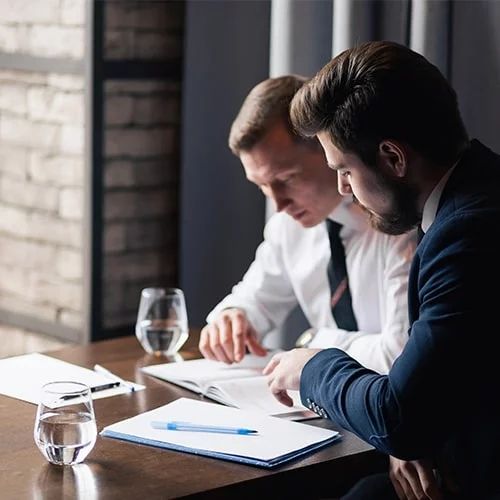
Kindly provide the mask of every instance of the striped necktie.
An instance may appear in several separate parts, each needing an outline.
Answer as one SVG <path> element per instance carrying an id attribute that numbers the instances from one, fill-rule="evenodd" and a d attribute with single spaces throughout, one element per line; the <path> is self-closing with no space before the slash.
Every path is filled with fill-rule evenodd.
<path id="1" fill-rule="evenodd" d="M 331 301 L 332 313 L 336 323 L 339 328 L 350 331 L 358 331 L 357 324 L 352 307 L 352 302 L 349 287 L 347 273 L 344 247 L 339 235 L 342 225 L 327 218 L 326 222 L 329 236 L 331 252 L 331 257 L 327 269 L 331 293 Z"/>

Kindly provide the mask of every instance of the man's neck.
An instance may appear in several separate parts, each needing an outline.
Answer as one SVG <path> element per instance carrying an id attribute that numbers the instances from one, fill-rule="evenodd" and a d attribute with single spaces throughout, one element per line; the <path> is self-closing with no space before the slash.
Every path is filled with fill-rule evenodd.
<path id="1" fill-rule="evenodd" d="M 425 233 L 434 220 L 437 212 L 441 196 L 450 176 L 462 157 L 463 151 L 452 165 L 447 168 L 441 170 L 442 174 L 439 180 L 433 184 L 432 189 L 424 200 L 424 204 L 422 210 L 422 218 L 421 227 Z"/>
<path id="2" fill-rule="evenodd" d="M 429 197 L 436 187 L 441 181 L 457 164 L 460 160 L 463 154 L 462 150 L 454 162 L 447 165 L 438 164 L 434 163 L 430 163 L 421 157 L 416 160 L 419 163 L 414 170 L 419 177 L 414 180 L 419 194 L 418 197 L 418 204 L 420 211 L 423 211 L 424 206 Z"/>

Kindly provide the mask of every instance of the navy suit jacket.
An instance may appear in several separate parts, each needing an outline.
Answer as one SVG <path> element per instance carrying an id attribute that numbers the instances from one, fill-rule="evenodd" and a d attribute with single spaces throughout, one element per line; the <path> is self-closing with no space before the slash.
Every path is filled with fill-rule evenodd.
<path id="1" fill-rule="evenodd" d="M 435 220 L 418 246 L 409 276 L 409 308 L 410 326 L 408 343 L 388 374 L 383 376 L 366 369 L 339 349 L 327 349 L 314 356 L 303 369 L 300 388 L 302 400 L 322 407 L 331 419 L 370 443 L 380 451 L 406 460 L 432 458 L 445 477 L 451 477 L 466 498 L 479 498 L 500 490 L 500 357 L 497 345 L 500 331 L 500 157 L 474 139 L 449 178 L 442 195 Z"/>

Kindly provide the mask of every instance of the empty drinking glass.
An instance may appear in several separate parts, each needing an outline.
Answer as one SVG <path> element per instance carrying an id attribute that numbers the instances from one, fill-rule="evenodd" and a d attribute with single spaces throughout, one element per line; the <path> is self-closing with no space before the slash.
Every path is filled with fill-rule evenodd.
<path id="1" fill-rule="evenodd" d="M 48 461 L 57 465 L 71 465 L 83 462 L 95 445 L 97 434 L 96 424 L 90 388 L 86 385 L 78 382 L 64 381 L 46 383 L 42 388 L 42 392 L 37 411 L 34 429 L 34 439 L 39 449 Z"/>
<path id="2" fill-rule="evenodd" d="M 188 337 L 188 321 L 184 295 L 181 289 L 175 288 L 152 288 L 142 289 L 136 327 L 136 336 L 146 352 L 160 356 L 174 356 L 186 341 Z"/>

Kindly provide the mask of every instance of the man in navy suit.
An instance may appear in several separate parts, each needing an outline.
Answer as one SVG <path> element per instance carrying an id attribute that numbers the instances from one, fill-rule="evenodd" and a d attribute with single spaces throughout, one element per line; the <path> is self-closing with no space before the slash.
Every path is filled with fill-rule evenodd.
<path id="1" fill-rule="evenodd" d="M 281 401 L 289 405 L 288 389 L 299 389 L 304 403 L 340 424 L 391 457 L 390 479 L 376 477 L 350 492 L 346 498 L 444 498 L 481 499 L 500 498 L 499 462 L 500 452 L 500 380 L 496 342 L 499 312 L 497 287 L 500 280 L 500 157 L 478 141 L 469 139 L 458 109 L 456 94 L 439 70 L 422 56 L 401 45 L 389 42 L 370 42 L 340 53 L 300 90 L 291 103 L 292 124 L 305 136 L 317 136 L 323 147 L 330 167 L 338 173 L 338 188 L 341 194 L 353 196 L 367 211 L 374 227 L 391 234 L 399 234 L 419 225 L 424 234 L 417 249 L 409 276 L 409 341 L 387 375 L 380 375 L 366 368 L 338 349 L 317 350 L 299 349 L 276 355 L 265 369 L 272 392 Z"/>

